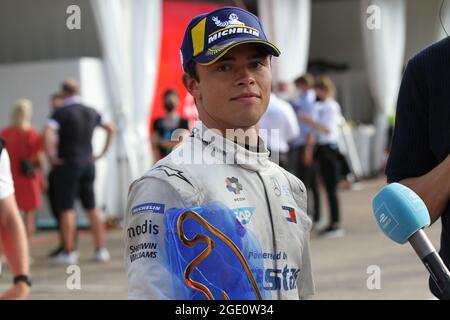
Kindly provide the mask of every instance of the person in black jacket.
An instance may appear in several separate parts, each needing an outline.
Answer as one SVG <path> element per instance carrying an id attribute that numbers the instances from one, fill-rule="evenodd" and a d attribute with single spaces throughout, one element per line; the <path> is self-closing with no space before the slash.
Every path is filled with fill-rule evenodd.
<path id="1" fill-rule="evenodd" d="M 59 211 L 57 207 L 57 203 L 56 192 L 55 188 L 56 176 L 56 171 L 52 166 L 48 173 L 48 187 L 47 192 L 48 202 L 50 206 L 50 210 L 57 224 L 56 226 L 59 230 Z M 51 109 L 50 118 L 57 109 L 63 105 L 63 99 L 60 93 L 56 93 L 51 96 L 50 101 L 51 105 Z M 60 243 L 57 248 L 51 251 L 49 255 L 51 257 L 55 257 L 64 251 L 63 238 L 62 234 L 60 234 Z"/>
<path id="2" fill-rule="evenodd" d="M 399 182 L 407 186 L 417 193 L 424 201 L 429 211 L 432 223 L 441 218 L 442 226 L 440 254 L 445 264 L 450 268 L 450 156 L 450 57 L 450 38 L 448 37 L 423 50 L 409 61 L 404 74 L 399 94 L 396 115 L 396 119 L 390 155 L 387 162 L 386 174 L 389 182 Z M 434 282 L 430 279 L 430 289 L 435 296 L 442 298 Z"/>

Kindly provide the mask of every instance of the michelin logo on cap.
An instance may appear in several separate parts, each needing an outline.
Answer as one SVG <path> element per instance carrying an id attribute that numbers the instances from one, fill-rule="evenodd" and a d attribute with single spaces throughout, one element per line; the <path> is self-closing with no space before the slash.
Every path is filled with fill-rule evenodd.
<path id="1" fill-rule="evenodd" d="M 239 16 L 235 13 L 231 13 L 228 21 L 223 22 L 218 19 L 217 15 L 211 18 L 218 27 L 224 27 L 224 28 L 214 32 L 208 36 L 208 45 L 215 41 L 225 36 L 240 33 L 249 34 L 254 36 L 259 37 L 259 30 L 245 26 L 244 22 L 239 21 Z"/>
<path id="2" fill-rule="evenodd" d="M 245 24 L 243 22 L 239 21 L 239 17 L 235 13 L 231 13 L 229 17 L 229 21 L 223 22 L 220 21 L 217 16 L 212 17 L 212 19 L 218 27 L 238 26 L 245 26 Z"/>

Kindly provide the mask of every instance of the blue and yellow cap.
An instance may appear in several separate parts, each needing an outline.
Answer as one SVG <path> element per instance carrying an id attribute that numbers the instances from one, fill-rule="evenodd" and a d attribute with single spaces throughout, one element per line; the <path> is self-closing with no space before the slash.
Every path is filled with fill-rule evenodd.
<path id="1" fill-rule="evenodd" d="M 183 40 L 181 50 L 181 58 L 184 71 L 192 60 L 200 64 L 205 65 L 212 64 L 234 47 L 241 44 L 248 43 L 255 43 L 260 44 L 266 48 L 269 53 L 275 56 L 280 56 L 280 50 L 274 45 L 268 41 L 258 17 L 248 11 L 235 7 L 224 7 L 205 14 L 200 15 L 193 18 L 186 30 Z"/>

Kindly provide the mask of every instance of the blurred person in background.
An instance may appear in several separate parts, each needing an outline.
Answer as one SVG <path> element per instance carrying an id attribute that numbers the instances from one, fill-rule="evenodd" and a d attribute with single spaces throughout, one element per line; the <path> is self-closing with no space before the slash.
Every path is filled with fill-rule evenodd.
<path id="1" fill-rule="evenodd" d="M 180 117 L 177 111 L 177 107 L 179 103 L 179 97 L 177 91 L 174 89 L 167 89 L 163 95 L 163 102 L 165 111 L 165 115 L 163 117 L 155 119 L 153 126 L 153 133 L 151 139 L 153 153 L 156 160 L 162 159 L 169 154 L 176 145 L 189 135 L 189 123 L 187 119 Z M 172 136 L 176 129 L 185 129 L 185 131 L 182 135 L 179 140 L 172 140 Z"/>
<path id="2" fill-rule="evenodd" d="M 29 249 L 24 225 L 21 219 L 14 194 L 14 186 L 11 172 L 9 156 L 2 140 L 0 140 L 0 239 L 3 244 L 5 254 L 13 275 L 13 285 L 0 294 L 0 300 L 19 299 L 27 299 L 31 285 L 31 280 L 29 266 Z"/>
<path id="3" fill-rule="evenodd" d="M 55 189 L 56 205 L 59 212 L 60 227 L 63 238 L 64 250 L 54 258 L 54 263 L 65 265 L 77 264 L 79 254 L 75 251 L 76 215 L 74 208 L 75 200 L 79 197 L 90 221 L 95 244 L 95 252 L 94 259 L 99 262 L 105 262 L 110 260 L 110 255 L 105 246 L 105 229 L 100 212 L 96 207 L 94 190 L 95 170 L 95 165 L 94 161 L 104 156 L 111 145 L 115 129 L 112 123 L 108 122 L 94 109 L 86 106 L 82 103 L 77 82 L 73 80 L 65 80 L 62 85 L 63 106 L 55 110 L 48 122 L 44 131 L 46 152 L 55 171 Z M 94 129 L 99 126 L 105 129 L 107 134 L 106 141 L 101 153 L 97 156 L 93 156 L 92 139 Z M 59 139 L 54 139 L 55 134 Z"/>
<path id="4" fill-rule="evenodd" d="M 61 94 L 62 93 L 56 93 L 52 95 L 51 94 L 50 101 L 51 99 L 50 104 L 51 109 L 50 110 L 52 114 L 57 108 L 64 106 L 63 105 L 63 98 Z"/>
<path id="5" fill-rule="evenodd" d="M 267 146 L 271 153 L 271 157 L 276 163 L 276 156 L 274 159 L 274 155 L 277 154 L 279 158 L 279 165 L 291 173 L 292 169 L 292 166 L 289 160 L 290 143 L 296 139 L 300 134 L 300 129 L 294 112 L 290 104 L 273 93 L 271 93 L 269 103 L 267 110 L 263 115 L 259 123 L 259 128 L 264 129 L 266 133 L 265 137 Z M 277 130 L 279 133 L 274 132 L 271 130 Z"/>
<path id="6" fill-rule="evenodd" d="M 290 83 L 289 82 L 281 81 L 277 83 L 275 92 L 278 98 L 288 102 L 292 99 L 293 95 L 293 91 Z"/>
<path id="7" fill-rule="evenodd" d="M 60 235 L 60 243 L 57 248 L 51 251 L 49 255 L 51 257 L 55 257 L 59 254 L 64 251 L 63 237 L 60 231 L 59 211 L 57 207 L 56 188 L 56 171 L 54 166 L 50 166 L 50 169 L 48 175 L 48 188 L 47 195 L 50 207 L 51 212 L 56 222 L 56 227 L 59 231 Z M 59 108 L 63 106 L 64 101 L 61 93 L 54 93 L 50 98 L 50 117 Z M 57 143 L 57 134 L 48 137 L 55 141 L 51 143 Z"/>
<path id="8" fill-rule="evenodd" d="M 9 154 L 11 162 L 11 168 L 16 192 L 15 196 L 18 207 L 24 214 L 25 223 L 28 241 L 30 245 L 35 229 L 35 210 L 41 207 L 41 196 L 42 190 L 47 188 L 47 182 L 45 176 L 42 171 L 45 167 L 45 158 L 41 136 L 36 129 L 32 127 L 31 123 L 32 111 L 32 104 L 29 100 L 21 99 L 15 104 L 11 118 L 10 126 L 4 129 L 0 132 L 0 136 L 6 143 L 6 148 Z"/>
<path id="9" fill-rule="evenodd" d="M 291 162 L 295 164 L 294 173 L 298 178 L 304 182 L 307 189 L 312 192 L 312 197 L 308 197 L 308 213 L 313 219 L 314 224 L 318 223 L 320 218 L 320 197 L 318 181 L 318 170 L 313 160 L 316 143 L 316 131 L 301 118 L 304 114 L 317 121 L 318 116 L 318 112 L 315 106 L 316 96 L 314 89 L 314 77 L 308 73 L 295 80 L 296 91 L 295 98 L 291 103 L 294 109 L 300 129 L 300 135 L 293 141 L 291 154 L 292 158 Z"/>
<path id="10" fill-rule="evenodd" d="M 319 76 L 315 83 L 316 99 L 317 101 L 314 106 L 317 109 L 318 115 L 317 121 L 310 116 L 303 113 L 302 120 L 316 130 L 318 138 L 317 145 L 317 151 L 316 153 L 322 178 L 326 191 L 331 219 L 328 226 L 319 233 L 321 236 L 330 237 L 339 237 L 344 235 L 344 231 L 340 226 L 340 212 L 339 201 L 337 193 L 338 185 L 340 178 L 340 162 L 338 146 L 339 130 L 339 123 L 342 119 L 341 108 L 337 101 L 335 100 L 336 88 L 330 77 L 326 76 Z"/>

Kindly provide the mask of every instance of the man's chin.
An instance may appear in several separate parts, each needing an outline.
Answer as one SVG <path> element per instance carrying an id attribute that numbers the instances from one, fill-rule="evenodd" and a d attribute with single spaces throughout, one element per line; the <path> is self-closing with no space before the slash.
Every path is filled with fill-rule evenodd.
<path id="1" fill-rule="evenodd" d="M 254 126 L 257 125 L 261 117 L 262 116 L 256 116 L 252 117 L 241 117 L 234 122 L 235 126 L 239 128 L 249 128 Z"/>

